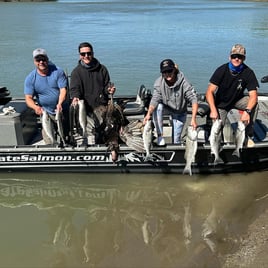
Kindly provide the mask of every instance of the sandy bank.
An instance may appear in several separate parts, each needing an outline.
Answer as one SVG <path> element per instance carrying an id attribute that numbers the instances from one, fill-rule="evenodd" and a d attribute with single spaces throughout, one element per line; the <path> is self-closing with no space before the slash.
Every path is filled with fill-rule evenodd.
<path id="1" fill-rule="evenodd" d="M 265 199 L 262 205 L 263 211 L 248 227 L 247 232 L 242 236 L 242 240 L 239 249 L 234 253 L 226 256 L 225 262 L 223 266 L 225 268 L 253 268 L 251 267 L 262 268 L 267 267 L 268 263 L 268 253 L 267 255 L 268 249 L 268 194 L 262 198 Z"/>

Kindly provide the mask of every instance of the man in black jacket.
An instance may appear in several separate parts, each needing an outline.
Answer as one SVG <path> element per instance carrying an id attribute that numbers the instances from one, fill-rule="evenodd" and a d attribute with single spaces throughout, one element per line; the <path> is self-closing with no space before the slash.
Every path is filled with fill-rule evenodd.
<path id="1" fill-rule="evenodd" d="M 111 86 L 109 73 L 106 67 L 99 62 L 94 56 L 93 46 L 89 42 L 84 42 L 79 45 L 78 50 L 80 59 L 79 59 L 78 64 L 74 69 L 71 74 L 70 87 L 70 96 L 72 100 L 72 105 L 78 104 L 79 100 L 84 100 L 88 119 L 87 130 L 88 139 L 88 143 L 95 143 L 94 138 L 95 134 L 94 125 L 92 127 L 92 118 L 93 112 L 96 107 L 103 106 L 107 106 L 110 93 L 112 96 L 115 91 L 115 87 Z"/>

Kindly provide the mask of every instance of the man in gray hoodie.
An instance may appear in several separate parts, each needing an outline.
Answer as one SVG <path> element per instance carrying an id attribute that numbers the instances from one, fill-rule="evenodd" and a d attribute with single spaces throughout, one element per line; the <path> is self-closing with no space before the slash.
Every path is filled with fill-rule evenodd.
<path id="1" fill-rule="evenodd" d="M 157 143 L 160 147 L 165 145 L 165 141 L 163 137 L 163 109 L 165 108 L 172 117 L 173 129 L 173 143 L 177 144 L 180 143 L 182 129 L 186 120 L 188 103 L 192 104 L 192 116 L 190 125 L 192 125 L 195 129 L 197 126 L 196 118 L 198 106 L 197 96 L 193 86 L 188 82 L 183 73 L 179 70 L 177 65 L 170 59 L 165 59 L 160 64 L 161 77 L 157 78 L 154 84 L 154 90 L 147 114 L 144 119 L 144 125 L 153 115 L 153 120 L 156 130 L 158 138 L 157 139 Z"/>

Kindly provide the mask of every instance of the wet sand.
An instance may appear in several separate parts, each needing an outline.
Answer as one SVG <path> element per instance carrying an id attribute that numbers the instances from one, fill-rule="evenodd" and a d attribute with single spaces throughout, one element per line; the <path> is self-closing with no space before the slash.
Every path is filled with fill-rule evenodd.
<path id="1" fill-rule="evenodd" d="M 263 268 L 268 267 L 268 194 L 261 199 L 255 202 L 261 202 L 260 213 L 257 218 L 252 221 L 248 226 L 247 230 L 242 236 L 241 244 L 238 250 L 232 254 L 226 256 L 224 265 L 221 267 L 228 268 L 236 268 L 240 267 L 249 268 L 255 267 L 256 268 Z"/>

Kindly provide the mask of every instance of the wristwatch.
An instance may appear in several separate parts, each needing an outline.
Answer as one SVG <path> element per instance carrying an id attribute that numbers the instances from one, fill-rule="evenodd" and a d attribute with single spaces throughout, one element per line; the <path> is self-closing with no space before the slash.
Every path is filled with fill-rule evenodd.
<path id="1" fill-rule="evenodd" d="M 250 110 L 252 109 L 245 109 L 246 113 L 248 113 L 250 115 L 252 111 Z"/>

